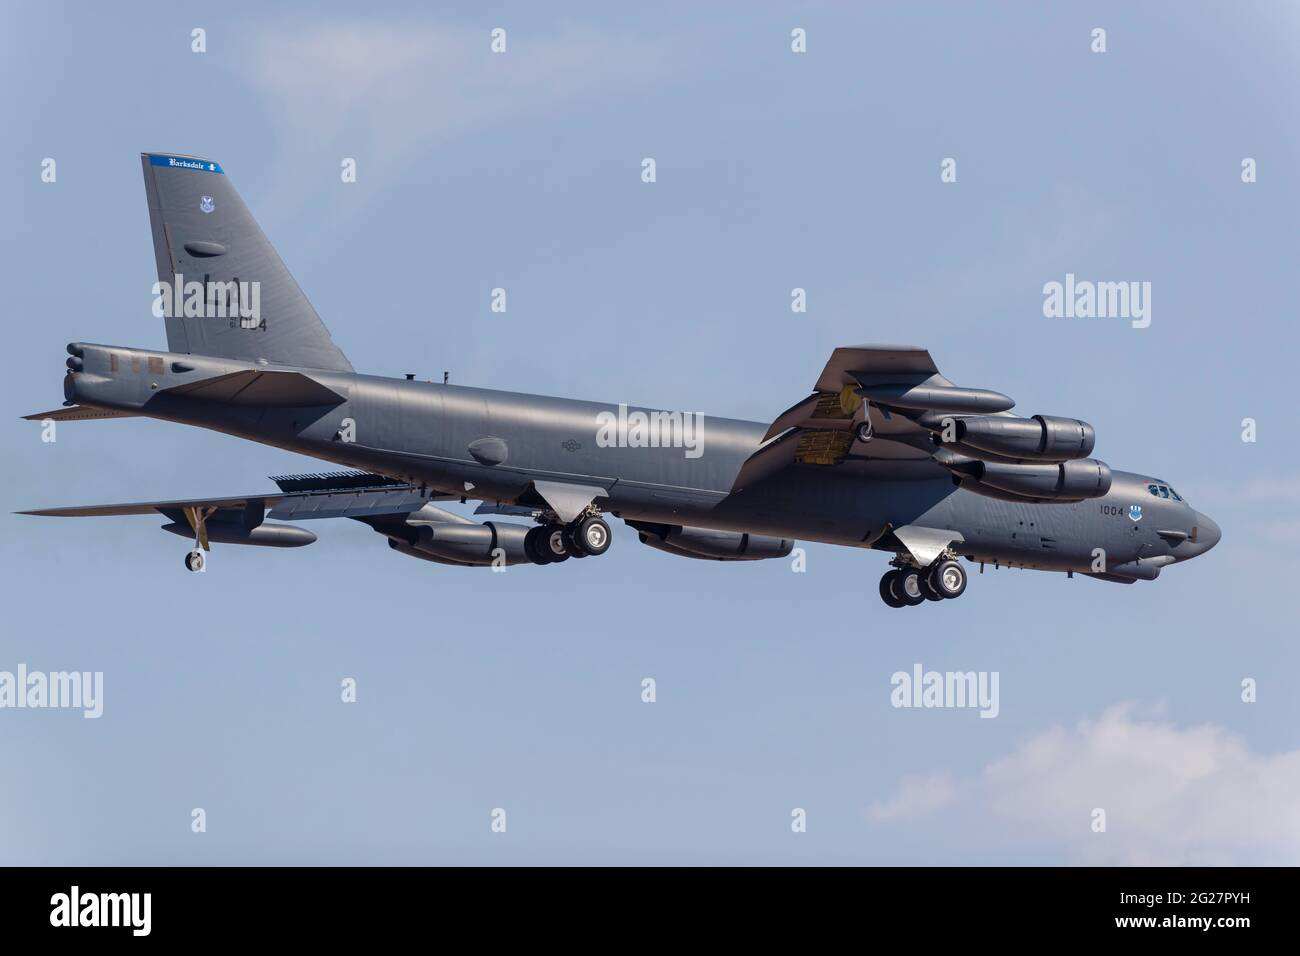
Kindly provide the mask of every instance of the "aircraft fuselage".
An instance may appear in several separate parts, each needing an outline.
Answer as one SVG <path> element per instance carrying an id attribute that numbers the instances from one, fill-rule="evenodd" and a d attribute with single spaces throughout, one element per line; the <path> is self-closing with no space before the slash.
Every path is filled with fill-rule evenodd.
<path id="1" fill-rule="evenodd" d="M 1106 567 L 1153 568 L 1197 555 L 1217 541 L 1218 528 L 1184 502 L 1155 494 L 1156 479 L 1118 471 L 1106 496 L 1078 502 L 1033 502 L 996 499 L 955 485 L 951 476 L 926 461 L 915 462 L 919 473 L 906 479 L 865 477 L 815 465 L 785 470 L 738 492 L 732 489 L 743 464 L 762 445 L 767 426 L 759 422 L 659 412 L 660 432 L 637 431 L 636 409 L 602 403 L 350 373 L 260 365 L 224 358 L 80 344 L 83 366 L 64 380 L 67 400 L 207 428 L 347 466 L 408 480 L 436 492 L 501 503 L 515 503 L 539 480 L 599 487 L 598 506 L 625 519 L 865 547 L 890 547 L 889 530 L 910 526 L 952 530 L 961 536 L 952 550 L 973 560 L 1045 570 L 1096 572 L 1099 548 Z M 329 404 L 241 404 L 240 399 L 216 401 L 167 392 L 177 386 L 246 370 L 300 371 L 339 397 Z M 630 415 L 635 420 L 631 433 L 620 430 Z"/>

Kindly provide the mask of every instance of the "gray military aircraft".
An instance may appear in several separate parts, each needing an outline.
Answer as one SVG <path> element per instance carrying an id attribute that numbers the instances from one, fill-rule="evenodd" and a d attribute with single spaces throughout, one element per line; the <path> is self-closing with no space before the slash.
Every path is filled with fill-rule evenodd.
<path id="1" fill-rule="evenodd" d="M 613 514 L 636 530 L 643 544 L 680 557 L 733 561 L 785 557 L 799 538 L 892 553 L 891 568 L 880 581 L 880 597 L 893 608 L 958 597 L 967 585 L 966 561 L 1081 574 L 1112 583 L 1155 579 L 1165 566 L 1205 553 L 1219 541 L 1220 529 L 1161 479 L 1115 471 L 1093 457 L 1094 429 L 1075 418 L 1012 416 L 1013 399 L 991 390 L 956 386 L 940 374 L 927 350 L 914 347 L 864 346 L 835 349 L 810 394 L 767 424 L 665 411 L 356 374 L 216 162 L 195 157 L 148 153 L 141 156 L 159 278 L 155 311 L 165 317 L 167 351 L 76 342 L 68 346 L 64 408 L 25 417 L 57 421 L 143 416 L 207 428 L 314 457 L 357 470 L 279 477 L 277 493 L 28 511 L 23 514 L 66 516 L 160 514 L 167 530 L 196 540 L 184 564 L 202 572 L 211 543 L 293 547 L 314 542 L 315 534 L 288 521 L 344 516 L 368 524 L 400 554 L 456 566 L 546 565 L 606 553 L 612 536 L 603 514 Z M 482 501 L 476 513 L 517 517 L 531 523 L 471 520 L 433 505 L 433 501 Z"/>

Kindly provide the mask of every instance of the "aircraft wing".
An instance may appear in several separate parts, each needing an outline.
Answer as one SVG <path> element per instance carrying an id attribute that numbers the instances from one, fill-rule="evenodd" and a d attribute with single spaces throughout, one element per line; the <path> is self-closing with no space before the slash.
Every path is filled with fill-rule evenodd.
<path id="1" fill-rule="evenodd" d="M 1096 440 L 1093 426 L 1077 419 L 1040 415 L 1023 418 L 1010 413 L 1015 400 L 997 391 L 955 385 L 939 373 L 928 352 L 916 347 L 864 346 L 835 349 L 812 394 L 776 417 L 759 449 L 743 464 L 732 487 L 737 493 L 785 469 L 828 468 L 856 478 L 890 480 L 933 480 L 945 477 L 981 495 L 1019 502 L 1069 502 L 1101 497 L 1109 491 L 1113 475 L 1106 464 L 1090 457 Z"/>
<path id="2" fill-rule="evenodd" d="M 220 512 L 242 512 L 248 509 L 268 510 L 271 518 L 300 520 L 317 518 L 410 513 L 430 500 L 450 498 L 446 495 L 422 493 L 413 486 L 377 475 L 350 472 L 312 475 L 280 476 L 272 479 L 281 487 L 279 492 L 227 497 L 65 507 L 22 511 L 17 513 L 27 515 L 74 517 L 159 514 L 175 519 L 190 509 L 199 509 L 210 515 Z"/>
<path id="3" fill-rule="evenodd" d="M 873 387 L 890 387 L 891 398 L 922 387 L 952 387 L 939 373 L 928 351 L 914 346 L 863 346 L 836 348 L 810 394 L 774 419 L 759 450 L 745 462 L 732 488 L 738 492 L 779 471 L 796 466 L 836 466 L 864 477 L 921 479 L 942 477 L 946 472 L 933 458 L 935 450 L 928 430 L 884 404 L 865 400 L 862 392 Z M 869 418 L 874 436 L 869 443 L 859 440 L 854 429 Z"/>

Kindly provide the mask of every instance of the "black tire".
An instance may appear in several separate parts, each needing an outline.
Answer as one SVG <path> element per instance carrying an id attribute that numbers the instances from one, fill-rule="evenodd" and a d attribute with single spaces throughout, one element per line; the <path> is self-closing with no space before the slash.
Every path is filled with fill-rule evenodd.
<path id="1" fill-rule="evenodd" d="M 947 560 L 940 563 L 933 568 L 927 577 L 928 587 L 944 599 L 950 599 L 958 597 L 964 592 L 968 582 L 968 576 L 965 569 L 957 561 Z"/>
<path id="2" fill-rule="evenodd" d="M 923 573 L 918 576 L 918 586 L 922 594 L 927 601 L 937 602 L 943 600 L 943 595 L 935 591 L 931 583 L 931 575 L 927 573 Z"/>
<path id="3" fill-rule="evenodd" d="M 557 563 L 566 560 L 570 557 L 570 546 L 566 539 L 566 534 L 563 528 L 557 525 L 548 525 L 543 527 L 535 540 L 535 546 L 538 552 L 545 558 L 547 563 Z"/>
<path id="4" fill-rule="evenodd" d="M 192 572 L 198 572 L 202 570 L 204 566 L 204 558 L 201 551 L 196 549 L 187 553 L 184 560 L 185 567 Z"/>
<path id="5" fill-rule="evenodd" d="M 869 417 L 856 425 L 854 429 L 854 435 L 857 441 L 862 442 L 870 442 L 874 436 L 873 427 Z"/>
<path id="6" fill-rule="evenodd" d="M 568 528 L 565 533 L 566 544 L 569 546 L 570 557 L 577 559 L 584 558 L 588 556 L 582 548 L 581 542 L 577 535 L 577 528 Z"/>
<path id="7" fill-rule="evenodd" d="M 524 541 L 524 550 L 529 559 L 535 564 L 542 565 L 551 563 L 539 544 L 539 538 L 546 530 L 544 526 L 538 526 L 531 529 L 526 533 Z"/>
<path id="8" fill-rule="evenodd" d="M 893 568 L 884 574 L 880 580 L 879 589 L 880 595 L 883 601 L 891 608 L 900 608 L 905 606 L 904 602 L 899 599 L 895 594 L 893 590 L 897 572 Z"/>
<path id="9" fill-rule="evenodd" d="M 589 516 L 579 521 L 573 531 L 573 536 L 580 549 L 588 555 L 595 556 L 603 554 L 608 550 L 612 542 L 612 533 L 607 523 L 598 516 Z"/>
<path id="10" fill-rule="evenodd" d="M 921 572 L 912 568 L 899 569 L 897 582 L 894 586 L 896 593 L 906 606 L 915 606 L 923 603 L 926 599 L 920 588 Z"/>

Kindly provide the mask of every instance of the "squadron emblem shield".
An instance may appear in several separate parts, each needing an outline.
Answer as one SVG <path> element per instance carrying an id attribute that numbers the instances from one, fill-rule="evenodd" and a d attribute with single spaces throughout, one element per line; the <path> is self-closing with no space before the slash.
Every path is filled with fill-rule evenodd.
<path id="1" fill-rule="evenodd" d="M 215 207 L 214 204 L 213 197 L 205 195 L 201 197 L 201 201 L 199 205 L 200 210 L 205 214 L 212 213 Z"/>

